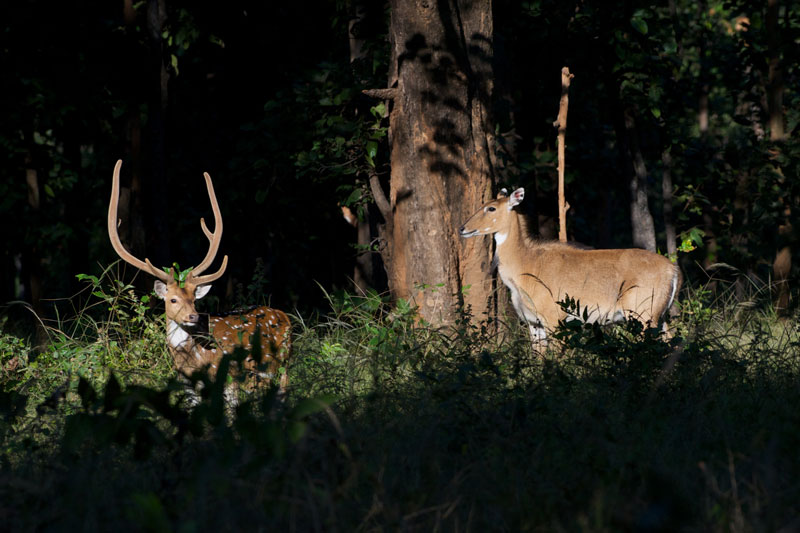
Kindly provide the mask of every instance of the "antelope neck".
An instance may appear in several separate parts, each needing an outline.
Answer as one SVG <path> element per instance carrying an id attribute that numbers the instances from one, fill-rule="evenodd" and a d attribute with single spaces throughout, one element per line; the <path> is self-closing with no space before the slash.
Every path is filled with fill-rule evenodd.
<path id="1" fill-rule="evenodd" d="M 516 212 L 512 213 L 512 218 L 505 232 L 496 232 L 494 235 L 495 242 L 499 252 L 501 246 L 510 242 L 511 246 L 511 249 L 517 248 L 519 242 L 522 238 L 520 225 L 519 216 Z"/>

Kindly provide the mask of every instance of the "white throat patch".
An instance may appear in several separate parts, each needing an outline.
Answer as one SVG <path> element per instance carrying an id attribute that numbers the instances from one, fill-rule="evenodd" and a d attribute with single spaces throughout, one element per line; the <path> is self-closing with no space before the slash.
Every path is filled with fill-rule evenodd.
<path id="1" fill-rule="evenodd" d="M 176 349 L 182 348 L 184 344 L 190 340 L 190 334 L 182 328 L 174 320 L 168 320 L 167 333 L 167 337 L 169 345 Z"/>
<path id="2" fill-rule="evenodd" d="M 500 245 L 503 244 L 506 239 L 508 235 L 507 233 L 495 233 L 494 237 L 495 239 L 496 245 Z"/>

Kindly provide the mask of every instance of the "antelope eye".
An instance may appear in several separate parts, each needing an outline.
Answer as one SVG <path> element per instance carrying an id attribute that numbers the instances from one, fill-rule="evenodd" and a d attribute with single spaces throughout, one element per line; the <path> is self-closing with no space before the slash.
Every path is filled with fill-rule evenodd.
<path id="1" fill-rule="evenodd" d="M 177 303 L 177 299 L 173 298 L 169 301 L 172 303 Z"/>
<path id="2" fill-rule="evenodd" d="M 497 209 L 496 208 L 492 206 L 488 206 L 490 207 L 487 207 L 487 211 L 492 212 L 493 212 Z"/>

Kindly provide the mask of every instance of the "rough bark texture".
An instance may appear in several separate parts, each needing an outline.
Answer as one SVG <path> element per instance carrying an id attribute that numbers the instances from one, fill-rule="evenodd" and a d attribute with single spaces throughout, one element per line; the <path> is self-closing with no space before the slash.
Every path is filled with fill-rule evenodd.
<path id="1" fill-rule="evenodd" d="M 490 198 L 492 182 L 490 100 L 492 85 L 492 2 L 409 0 L 392 0 L 391 5 L 391 25 L 392 63 L 389 86 L 397 89 L 390 117 L 391 173 L 389 199 L 390 209 L 384 253 L 390 289 L 395 297 L 408 299 L 418 305 L 423 318 L 434 324 L 452 323 L 458 316 L 460 303 L 469 307 L 477 320 L 484 319 L 489 311 L 492 285 L 490 239 L 460 239 L 457 229 L 475 209 Z M 470 286 L 465 295 L 461 289 Z"/>
<path id="2" fill-rule="evenodd" d="M 168 264 L 172 261 L 169 245 L 169 229 L 166 214 L 168 212 L 166 186 L 168 179 L 166 172 L 166 116 L 168 104 L 168 94 L 169 74 L 164 56 L 162 34 L 166 21 L 166 13 L 165 0 L 149 0 L 147 6 L 147 20 L 150 76 L 149 83 L 148 126 L 151 168 L 142 175 L 143 187 L 147 200 L 145 208 L 145 220 L 148 240 L 147 255 L 158 264 Z"/>
<path id="3" fill-rule="evenodd" d="M 44 316 L 44 308 L 42 304 L 43 292 L 43 270 L 42 257 L 37 240 L 31 235 L 27 235 L 22 252 L 21 261 L 23 284 L 25 291 L 24 296 L 31 302 L 31 308 L 36 316 L 40 318 Z M 40 176 L 35 159 L 33 146 L 31 147 L 25 159 L 26 168 L 25 175 L 28 197 L 28 207 L 32 217 L 37 217 L 41 211 Z M 47 333 L 41 320 L 37 318 L 34 322 L 36 330 L 36 348 L 44 347 L 48 341 Z M 30 133 L 27 137 L 32 140 L 34 134 Z"/>
<path id="4" fill-rule="evenodd" d="M 783 140 L 785 136 L 783 105 L 783 98 L 784 86 L 778 35 L 780 31 L 778 20 L 778 0 L 768 0 L 768 4 L 766 20 L 769 51 L 769 62 L 767 95 L 770 135 L 770 140 Z"/>
<path id="5" fill-rule="evenodd" d="M 655 252 L 656 248 L 654 221 L 649 208 L 647 188 L 647 172 L 643 155 L 639 146 L 633 111 L 629 109 L 625 111 L 625 124 L 628 140 L 628 148 L 630 152 L 630 158 L 633 168 L 633 172 L 630 177 L 629 184 L 631 204 L 631 218 L 633 242 L 634 246 L 646 249 Z"/>
<path id="6" fill-rule="evenodd" d="M 779 45 L 780 41 L 779 36 L 780 29 L 778 14 L 779 9 L 778 0 L 768 0 L 766 21 L 769 49 L 769 60 L 768 83 L 766 87 L 769 121 L 770 140 L 778 142 L 785 140 L 786 136 L 784 121 L 783 100 L 784 84 Z M 792 207 L 785 199 L 783 209 L 783 223 L 778 226 L 778 246 L 773 264 L 773 279 L 775 294 L 775 309 L 781 316 L 785 315 L 789 309 L 790 299 L 790 285 L 789 280 L 792 264 L 792 252 L 793 230 L 790 220 Z"/>
<path id="7" fill-rule="evenodd" d="M 671 172 L 672 168 L 672 163 L 671 148 L 668 147 L 663 150 L 662 155 L 663 170 L 662 179 L 663 217 L 665 228 L 668 255 L 672 258 L 677 256 L 677 238 L 673 214 L 673 188 Z"/>
<path id="8" fill-rule="evenodd" d="M 559 227 L 559 242 L 567 242 L 566 219 L 566 213 L 570 205 L 566 202 L 564 186 L 565 176 L 565 140 L 567 123 L 568 105 L 568 93 L 571 79 L 575 76 L 569 72 L 568 67 L 563 67 L 561 73 L 561 82 L 562 88 L 558 116 L 557 120 L 554 125 L 557 129 L 558 163 L 558 205 Z"/>

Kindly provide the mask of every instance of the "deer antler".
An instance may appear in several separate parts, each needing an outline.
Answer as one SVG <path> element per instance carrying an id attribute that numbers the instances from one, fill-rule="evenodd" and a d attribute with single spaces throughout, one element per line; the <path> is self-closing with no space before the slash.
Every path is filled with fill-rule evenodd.
<path id="1" fill-rule="evenodd" d="M 203 218 L 201 218 L 201 227 L 204 233 L 209 240 L 209 249 L 203 261 L 190 272 L 191 282 L 196 285 L 208 284 L 222 276 L 226 270 L 228 257 L 225 255 L 221 266 L 219 270 L 213 274 L 202 276 L 199 275 L 208 268 L 213 261 L 218 251 L 221 240 L 223 228 L 222 219 L 211 178 L 208 173 L 204 173 L 208 192 L 215 220 L 215 229 L 213 233 L 208 229 Z"/>
<path id="2" fill-rule="evenodd" d="M 164 282 L 168 282 L 171 278 L 170 274 L 152 265 L 146 257 L 144 263 L 125 249 L 118 235 L 117 227 L 120 221 L 117 217 L 118 212 L 119 190 L 120 189 L 119 178 L 122 160 L 118 160 L 114 169 L 112 187 L 112 191 L 108 214 L 108 233 L 113 247 L 121 259 L 137 268 L 153 275 Z"/>

